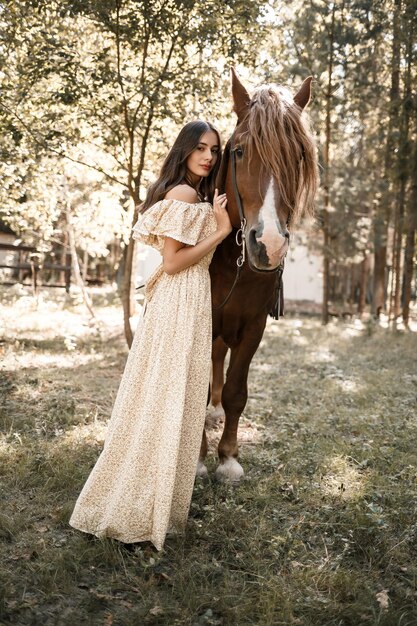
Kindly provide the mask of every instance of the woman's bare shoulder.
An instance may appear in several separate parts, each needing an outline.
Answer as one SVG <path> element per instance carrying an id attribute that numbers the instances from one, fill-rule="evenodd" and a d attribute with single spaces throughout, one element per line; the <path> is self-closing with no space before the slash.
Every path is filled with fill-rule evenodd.
<path id="1" fill-rule="evenodd" d="M 189 203 L 195 203 L 199 201 L 199 199 L 196 190 L 190 186 L 186 184 L 180 184 L 169 190 L 165 196 L 165 199 L 171 199 Z"/>

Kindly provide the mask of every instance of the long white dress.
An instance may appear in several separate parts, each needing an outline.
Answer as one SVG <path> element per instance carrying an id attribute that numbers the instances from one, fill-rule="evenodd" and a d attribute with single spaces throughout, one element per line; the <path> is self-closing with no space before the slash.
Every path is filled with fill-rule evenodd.
<path id="1" fill-rule="evenodd" d="M 70 522 L 73 527 L 100 537 L 110 537 L 129 543 L 150 540 L 158 550 L 162 549 L 167 532 L 183 532 L 187 521 L 204 425 L 210 370 L 211 342 L 211 294 L 208 268 L 212 257 L 213 251 L 195 265 L 173 275 L 165 274 L 161 264 L 148 280 L 145 291 L 147 305 L 138 325 L 115 401 L 103 450 L 78 497 Z M 193 204 L 172 200 L 161 200 L 142 214 L 134 227 L 133 237 L 162 251 L 165 236 L 169 236 L 188 245 L 194 245 L 215 231 L 216 222 L 211 204 L 204 202 Z"/>

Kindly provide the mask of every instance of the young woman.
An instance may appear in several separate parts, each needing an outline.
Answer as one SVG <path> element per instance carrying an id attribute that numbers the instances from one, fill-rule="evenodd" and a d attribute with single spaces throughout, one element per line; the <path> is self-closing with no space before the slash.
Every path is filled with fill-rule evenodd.
<path id="1" fill-rule="evenodd" d="M 102 537 L 111 537 L 129 543 L 150 540 L 158 550 L 162 549 L 167 532 L 183 532 L 186 525 L 203 431 L 210 370 L 211 340 L 211 300 L 208 268 L 215 248 L 230 232 L 232 227 L 226 210 L 226 197 L 213 189 L 220 162 L 221 150 L 219 133 L 211 124 L 198 120 L 187 124 L 180 132 L 163 165 L 158 179 L 150 188 L 133 232 L 134 238 L 155 247 L 162 253 L 163 261 L 148 281 L 145 289 L 146 307 L 139 323 L 116 398 L 103 451 L 92 471 L 77 501 L 70 523 L 76 529 Z"/>

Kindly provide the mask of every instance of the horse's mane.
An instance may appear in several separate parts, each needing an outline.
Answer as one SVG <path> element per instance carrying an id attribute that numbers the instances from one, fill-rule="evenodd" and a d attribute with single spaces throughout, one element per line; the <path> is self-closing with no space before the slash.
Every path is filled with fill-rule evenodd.
<path id="1" fill-rule="evenodd" d="M 318 184 L 318 172 L 315 142 L 305 115 L 294 102 L 291 93 L 284 88 L 265 85 L 256 89 L 250 102 L 249 112 L 245 120 L 247 124 L 247 132 L 244 137 L 247 139 L 248 163 L 255 148 L 263 165 L 275 178 L 282 199 L 291 210 L 290 217 L 292 222 L 296 222 L 302 215 L 312 215 L 314 210 L 314 200 Z"/>

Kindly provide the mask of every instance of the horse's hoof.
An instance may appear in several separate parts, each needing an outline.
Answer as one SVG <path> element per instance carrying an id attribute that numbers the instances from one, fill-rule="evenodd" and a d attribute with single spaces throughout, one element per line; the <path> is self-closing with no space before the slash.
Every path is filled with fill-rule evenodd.
<path id="1" fill-rule="evenodd" d="M 242 467 L 235 458 L 231 457 L 222 462 L 217 468 L 215 474 L 216 479 L 222 482 L 228 482 L 233 484 L 237 484 L 243 479 L 244 475 L 244 471 Z"/>
<path id="2" fill-rule="evenodd" d="M 196 472 L 196 477 L 203 478 L 203 479 L 208 477 L 208 472 L 207 468 L 202 461 L 198 461 Z"/>
<path id="3" fill-rule="evenodd" d="M 221 403 L 218 403 L 218 404 L 212 407 L 210 413 L 210 417 L 214 420 L 224 419 L 225 415 L 224 409 Z"/>

